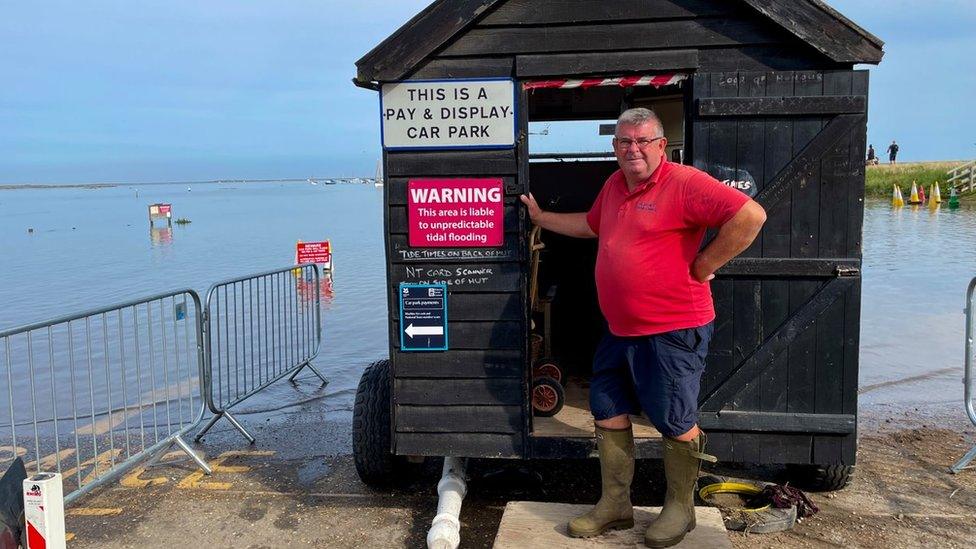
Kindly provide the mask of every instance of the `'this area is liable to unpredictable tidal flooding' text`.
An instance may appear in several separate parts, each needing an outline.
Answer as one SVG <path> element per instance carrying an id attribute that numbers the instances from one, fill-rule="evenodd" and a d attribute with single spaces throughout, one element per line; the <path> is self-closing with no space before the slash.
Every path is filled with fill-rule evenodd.
<path id="1" fill-rule="evenodd" d="M 408 181 L 409 242 L 411 247 L 481 247 L 500 246 L 503 242 L 503 181 L 499 178 L 484 178 L 480 179 L 429 179 Z"/>

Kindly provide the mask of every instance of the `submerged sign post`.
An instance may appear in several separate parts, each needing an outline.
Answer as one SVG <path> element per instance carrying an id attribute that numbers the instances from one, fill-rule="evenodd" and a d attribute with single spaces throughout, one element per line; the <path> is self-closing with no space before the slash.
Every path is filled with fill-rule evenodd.
<path id="1" fill-rule="evenodd" d="M 400 283 L 400 331 L 401 351 L 443 351 L 448 349 L 447 316 L 447 288 L 445 284 L 418 284 Z"/>
<path id="2" fill-rule="evenodd" d="M 516 141 L 515 87 L 513 79 L 484 79 L 480 80 L 419 80 L 384 84 L 380 95 L 383 147 L 389 150 L 405 149 L 512 148 Z"/>

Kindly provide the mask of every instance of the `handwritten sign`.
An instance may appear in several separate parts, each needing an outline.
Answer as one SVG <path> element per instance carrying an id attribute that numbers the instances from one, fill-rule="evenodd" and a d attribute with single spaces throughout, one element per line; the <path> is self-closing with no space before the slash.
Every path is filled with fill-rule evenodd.
<path id="1" fill-rule="evenodd" d="M 447 286 L 458 286 L 467 285 L 474 286 L 483 285 L 489 282 L 495 273 L 494 267 L 482 266 L 478 267 L 434 267 L 430 268 L 416 267 L 407 267 L 405 273 L 406 277 L 417 280 L 421 284 L 443 284 Z"/>
<path id="2" fill-rule="evenodd" d="M 737 169 L 719 164 L 713 164 L 708 167 L 708 173 L 725 185 L 738 190 L 750 197 L 754 198 L 758 193 L 758 188 L 755 180 L 751 173 L 743 169 Z"/>
<path id="3" fill-rule="evenodd" d="M 504 205 L 503 183 L 501 178 L 484 178 L 480 179 L 421 179 L 408 181 L 408 204 L 409 242 L 411 247 L 495 247 L 503 245 Z"/>
<path id="4" fill-rule="evenodd" d="M 381 116 L 383 145 L 386 149 L 513 148 L 516 140 L 515 87 L 512 79 L 487 79 L 483 80 L 465 80 L 407 81 L 382 85 L 381 94 Z"/>
<path id="5" fill-rule="evenodd" d="M 395 249 L 394 251 L 402 261 L 458 260 L 503 260 L 515 257 L 514 251 L 510 249 L 497 248 L 499 249 Z"/>

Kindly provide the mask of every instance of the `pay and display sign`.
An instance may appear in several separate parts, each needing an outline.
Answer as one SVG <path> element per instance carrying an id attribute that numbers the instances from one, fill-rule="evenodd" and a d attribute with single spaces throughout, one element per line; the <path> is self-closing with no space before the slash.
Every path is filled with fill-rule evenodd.
<path id="1" fill-rule="evenodd" d="M 447 316 L 447 286 L 443 284 L 416 284 L 400 283 L 400 331 L 401 351 L 443 351 L 448 349 Z"/>
<path id="2" fill-rule="evenodd" d="M 512 79 L 487 79 L 483 80 L 422 80 L 383 84 L 381 92 L 381 114 L 383 146 L 387 149 L 504 148 L 514 147 L 516 139 L 515 85 Z"/>
<path id="3" fill-rule="evenodd" d="M 408 201 L 409 241 L 410 247 L 497 247 L 503 245 L 504 204 L 503 182 L 502 178 L 468 178 L 464 179 L 420 179 L 408 181 Z"/>

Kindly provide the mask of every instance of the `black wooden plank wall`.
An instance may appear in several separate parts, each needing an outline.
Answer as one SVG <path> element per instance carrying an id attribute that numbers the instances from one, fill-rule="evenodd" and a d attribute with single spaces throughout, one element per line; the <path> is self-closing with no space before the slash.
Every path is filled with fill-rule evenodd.
<path id="1" fill-rule="evenodd" d="M 525 415 L 524 357 L 526 342 L 526 321 L 523 256 L 524 210 L 516 205 L 523 183 L 519 177 L 520 153 L 516 150 L 495 151 L 387 152 L 385 156 L 387 180 L 384 189 L 387 214 L 386 229 L 390 315 L 390 340 L 393 371 L 393 405 L 395 453 L 406 455 L 437 455 L 514 457 L 522 455 Z M 410 248 L 408 237 L 407 190 L 410 179 L 450 177 L 502 177 L 505 190 L 505 245 L 499 248 Z M 444 352 L 400 352 L 398 287 L 401 282 L 448 283 L 449 350 Z"/>
<path id="2" fill-rule="evenodd" d="M 523 456 L 529 424 L 527 405 L 525 271 L 524 233 L 527 222 L 516 198 L 528 182 L 526 92 L 522 91 L 519 122 L 523 139 L 514 151 L 388 152 L 385 156 L 391 352 L 393 364 L 395 449 L 398 454 L 485 456 Z M 672 70 L 697 71 L 691 88 L 695 98 L 764 98 L 867 95 L 866 74 L 850 72 L 743 4 L 713 0 L 647 0 L 640 2 L 608 2 L 604 0 L 508 0 L 434 55 L 408 78 L 552 77 L 575 76 L 579 67 L 591 68 L 593 56 L 581 64 L 574 54 L 600 54 L 613 74 Z M 819 321 L 794 340 L 738 392 L 706 409 L 813 414 L 856 414 L 859 278 L 823 311 Z M 743 255 L 747 258 L 860 258 L 863 168 L 864 123 L 836 144 L 768 207 L 769 220 L 759 240 Z M 703 398 L 713 391 L 828 283 L 829 276 L 764 276 L 762 264 L 749 275 L 722 276 L 712 285 L 719 319 L 704 383 Z M 410 249 L 406 232 L 405 188 L 411 177 L 502 176 L 506 184 L 506 245 L 498 249 Z M 820 114 L 788 115 L 778 103 L 741 107 L 779 110 L 778 114 L 704 117 L 692 116 L 689 148 L 695 161 L 750 174 L 762 192 L 810 144 L 844 104 L 819 104 Z M 450 351 L 443 353 L 400 353 L 396 286 L 403 281 L 449 281 Z M 840 460 L 853 455 L 853 436 L 785 435 L 778 446 L 757 444 L 770 436 L 720 432 L 718 453 L 742 460 L 780 455 L 778 461 Z"/>
<path id="3" fill-rule="evenodd" d="M 865 125 L 863 117 L 850 130 L 840 134 L 779 199 L 766 205 L 768 220 L 758 240 L 742 256 L 759 258 L 754 276 L 721 275 L 712 286 L 718 318 L 702 392 L 706 410 L 734 410 L 808 414 L 856 414 L 857 360 L 861 279 L 847 280 L 844 292 L 818 315 L 811 327 L 800 332 L 770 365 L 726 402 L 707 401 L 708 395 L 720 388 L 733 371 L 809 301 L 825 290 L 835 277 L 810 274 L 786 276 L 762 275 L 777 271 L 777 258 L 822 259 L 840 262 L 860 261 L 863 212 L 863 164 Z M 834 117 L 802 113 L 790 115 L 693 117 L 692 126 L 692 153 L 695 165 L 716 175 L 733 173 L 737 180 L 755 179 L 760 194 L 794 158 L 809 156 L 808 147 Z M 867 96 L 867 73 L 850 71 L 741 72 L 697 74 L 693 83 L 693 99 L 728 97 Z M 770 461 L 776 452 L 784 453 L 775 461 L 851 462 L 854 452 L 855 436 L 788 434 L 776 448 L 756 444 L 755 435 L 736 433 L 712 439 L 721 446 L 714 451 L 744 461 Z"/>
<path id="4" fill-rule="evenodd" d="M 524 56 L 524 75 L 535 77 L 567 75 L 578 65 L 571 54 L 599 53 L 602 66 L 609 68 L 588 74 L 650 70 L 681 70 L 695 68 L 686 65 L 694 61 L 699 71 L 748 70 L 781 70 L 843 68 L 744 4 L 717 0 L 646 0 L 639 2 L 610 2 L 603 0 L 508 0 L 477 22 L 475 26 L 439 51 L 409 78 L 453 78 L 519 75 L 519 59 Z M 676 55 L 661 55 L 662 49 Z M 648 56 L 633 55 L 644 51 Z"/>

